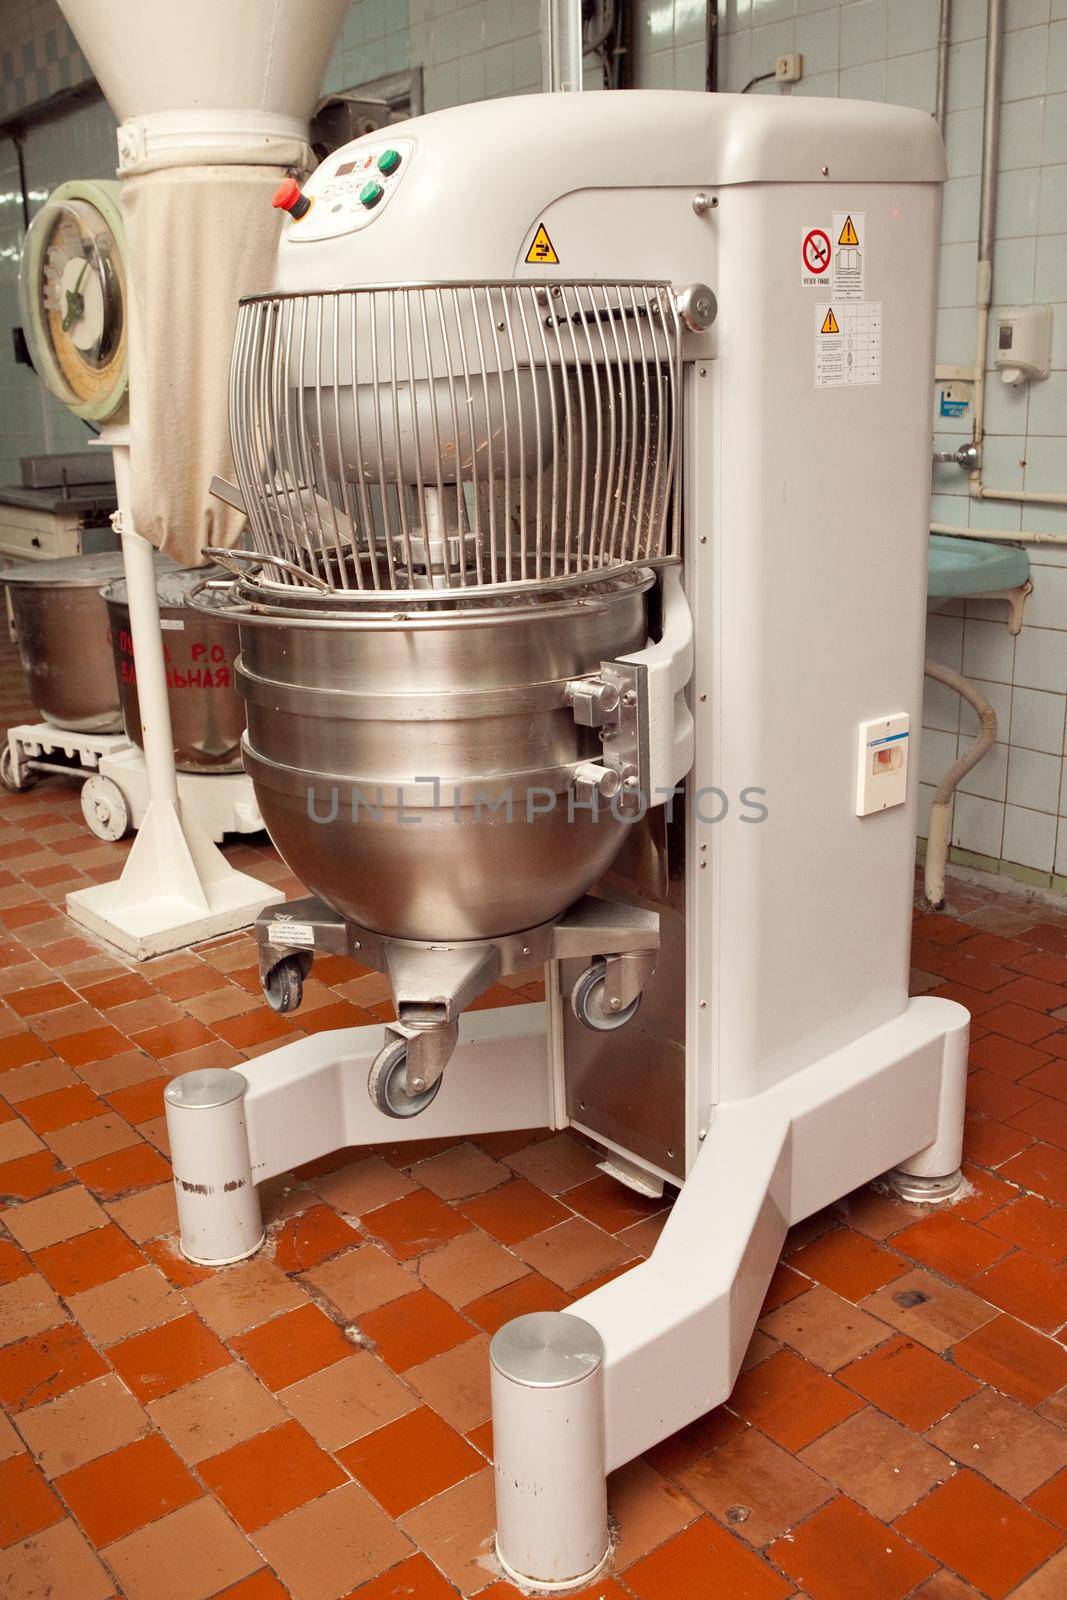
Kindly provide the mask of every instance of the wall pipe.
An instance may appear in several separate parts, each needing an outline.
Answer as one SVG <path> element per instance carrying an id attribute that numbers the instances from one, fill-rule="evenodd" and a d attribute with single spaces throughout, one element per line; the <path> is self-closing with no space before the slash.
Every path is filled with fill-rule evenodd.
<path id="1" fill-rule="evenodd" d="M 924 894 L 932 908 L 939 910 L 944 904 L 946 866 L 950 844 L 952 800 L 959 782 L 985 756 L 997 739 L 997 718 L 994 708 L 969 679 L 941 664 L 927 659 L 924 666 L 925 675 L 955 691 L 976 711 L 979 721 L 979 732 L 975 743 L 955 761 L 937 788 L 931 807 L 924 870 Z"/>
<path id="2" fill-rule="evenodd" d="M 944 134 L 947 103 L 949 52 L 951 37 L 951 24 L 952 0 L 940 0 L 938 39 L 936 105 L 935 118 L 940 130 Z"/>
<path id="3" fill-rule="evenodd" d="M 541 0 L 542 86 L 546 92 L 580 92 L 583 87 L 583 37 L 581 0 Z"/>
<path id="4" fill-rule="evenodd" d="M 1067 545 L 1067 534 L 1028 532 L 1017 530 L 1013 531 L 970 528 L 954 524 L 931 522 L 930 532 L 980 541 L 1061 545 Z"/>
<path id="5" fill-rule="evenodd" d="M 1067 506 L 1067 493 L 1049 491 L 997 489 L 983 484 L 980 453 L 984 438 L 986 399 L 986 354 L 992 297 L 996 226 L 1004 40 L 1004 0 L 987 0 L 986 50 L 977 277 L 977 322 L 974 373 L 974 406 L 973 443 L 979 452 L 978 464 L 970 473 L 969 491 L 972 498 L 1000 502 Z M 1023 532 L 1010 536 L 1019 542 L 1061 542 L 1053 536 L 1039 536 Z M 941 91 L 939 55 L 939 97 Z"/>

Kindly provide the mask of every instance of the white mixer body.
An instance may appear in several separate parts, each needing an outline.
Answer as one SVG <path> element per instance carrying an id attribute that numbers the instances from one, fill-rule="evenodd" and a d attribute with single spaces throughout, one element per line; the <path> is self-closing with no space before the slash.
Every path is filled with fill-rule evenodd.
<path id="1" fill-rule="evenodd" d="M 685 839 L 673 828 L 675 856 L 686 857 L 684 896 L 677 880 L 663 938 L 672 958 L 652 982 L 626 1043 L 567 1025 L 568 1066 L 581 1082 L 579 1122 L 677 1180 L 691 1167 L 711 1104 L 756 1093 L 904 1011 L 918 766 L 912 750 L 903 802 L 871 817 L 855 814 L 860 725 L 885 714 L 920 724 L 929 474 L 928 388 L 933 356 L 934 273 L 944 155 L 936 128 L 919 112 L 838 101 L 780 100 L 651 92 L 494 101 L 437 113 L 406 124 L 392 144 L 379 132 L 331 154 L 304 187 L 312 209 L 284 226 L 277 286 L 298 293 L 349 286 L 438 282 L 628 280 L 711 284 L 719 312 L 706 334 L 685 334 L 684 584 L 695 621 L 696 661 L 689 697 L 698 730 Z M 826 309 L 865 365 L 865 382 L 834 383 Z M 849 217 L 860 241 L 858 275 L 836 261 Z M 402 156 L 397 172 L 379 180 L 377 159 L 389 147 Z M 371 179 L 386 191 L 369 211 L 358 197 Z M 835 258 L 821 274 L 815 266 L 825 237 Z M 536 258 L 546 236 L 555 262 Z"/>

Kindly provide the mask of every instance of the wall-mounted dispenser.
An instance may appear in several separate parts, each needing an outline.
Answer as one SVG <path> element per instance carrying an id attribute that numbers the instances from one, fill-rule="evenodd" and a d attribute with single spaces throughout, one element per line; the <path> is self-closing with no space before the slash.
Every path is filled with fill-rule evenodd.
<path id="1" fill-rule="evenodd" d="M 1047 378 L 1050 371 L 1052 325 L 1052 308 L 1048 305 L 1007 308 L 997 316 L 997 334 L 994 355 L 994 366 L 1000 373 L 1003 382 L 1012 386 Z"/>

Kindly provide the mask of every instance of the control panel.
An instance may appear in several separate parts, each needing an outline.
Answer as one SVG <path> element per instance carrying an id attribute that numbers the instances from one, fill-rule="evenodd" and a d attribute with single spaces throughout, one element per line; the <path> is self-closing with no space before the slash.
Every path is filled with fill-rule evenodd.
<path id="1" fill-rule="evenodd" d="M 414 154 L 414 142 L 403 138 L 387 139 L 383 137 L 370 142 L 364 140 L 346 146 L 326 159 L 304 185 L 296 203 L 282 207 L 289 211 L 288 239 L 293 242 L 311 242 L 343 235 L 369 226 L 384 210 L 408 171 Z"/>

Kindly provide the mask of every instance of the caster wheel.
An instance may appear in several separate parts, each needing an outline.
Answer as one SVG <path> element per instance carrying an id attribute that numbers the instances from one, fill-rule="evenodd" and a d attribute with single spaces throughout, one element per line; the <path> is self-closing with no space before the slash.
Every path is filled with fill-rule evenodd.
<path id="1" fill-rule="evenodd" d="M 88 778 L 81 788 L 81 805 L 84 817 L 91 832 L 102 840 L 112 842 L 123 838 L 129 830 L 131 821 L 129 806 L 125 796 L 117 784 L 108 778 L 98 774 Z"/>
<path id="2" fill-rule="evenodd" d="M 418 1115 L 432 1103 L 441 1087 L 443 1076 L 439 1077 L 430 1088 L 415 1094 L 409 1093 L 406 1083 L 407 1042 L 397 1039 L 383 1048 L 375 1059 L 369 1075 L 368 1090 L 372 1101 L 385 1115 L 395 1118 L 405 1118 Z"/>
<path id="3" fill-rule="evenodd" d="M 0 780 L 5 788 L 13 792 L 25 791 L 33 787 L 37 782 L 38 774 L 27 771 L 19 774 L 10 744 L 5 744 L 0 759 Z"/>
<path id="4" fill-rule="evenodd" d="M 571 1005 L 577 1019 L 585 1026 L 594 1031 L 613 1031 L 623 1026 L 633 1018 L 640 1006 L 642 995 L 638 995 L 628 1006 L 617 1011 L 609 1010 L 605 996 L 606 967 L 604 961 L 594 963 L 582 972 L 575 984 L 571 996 Z"/>
<path id="5" fill-rule="evenodd" d="M 284 1014 L 295 1010 L 301 1005 L 304 976 L 303 965 L 299 956 L 291 955 L 285 957 L 270 969 L 263 982 L 264 995 L 270 1007 L 277 1012 Z"/>

